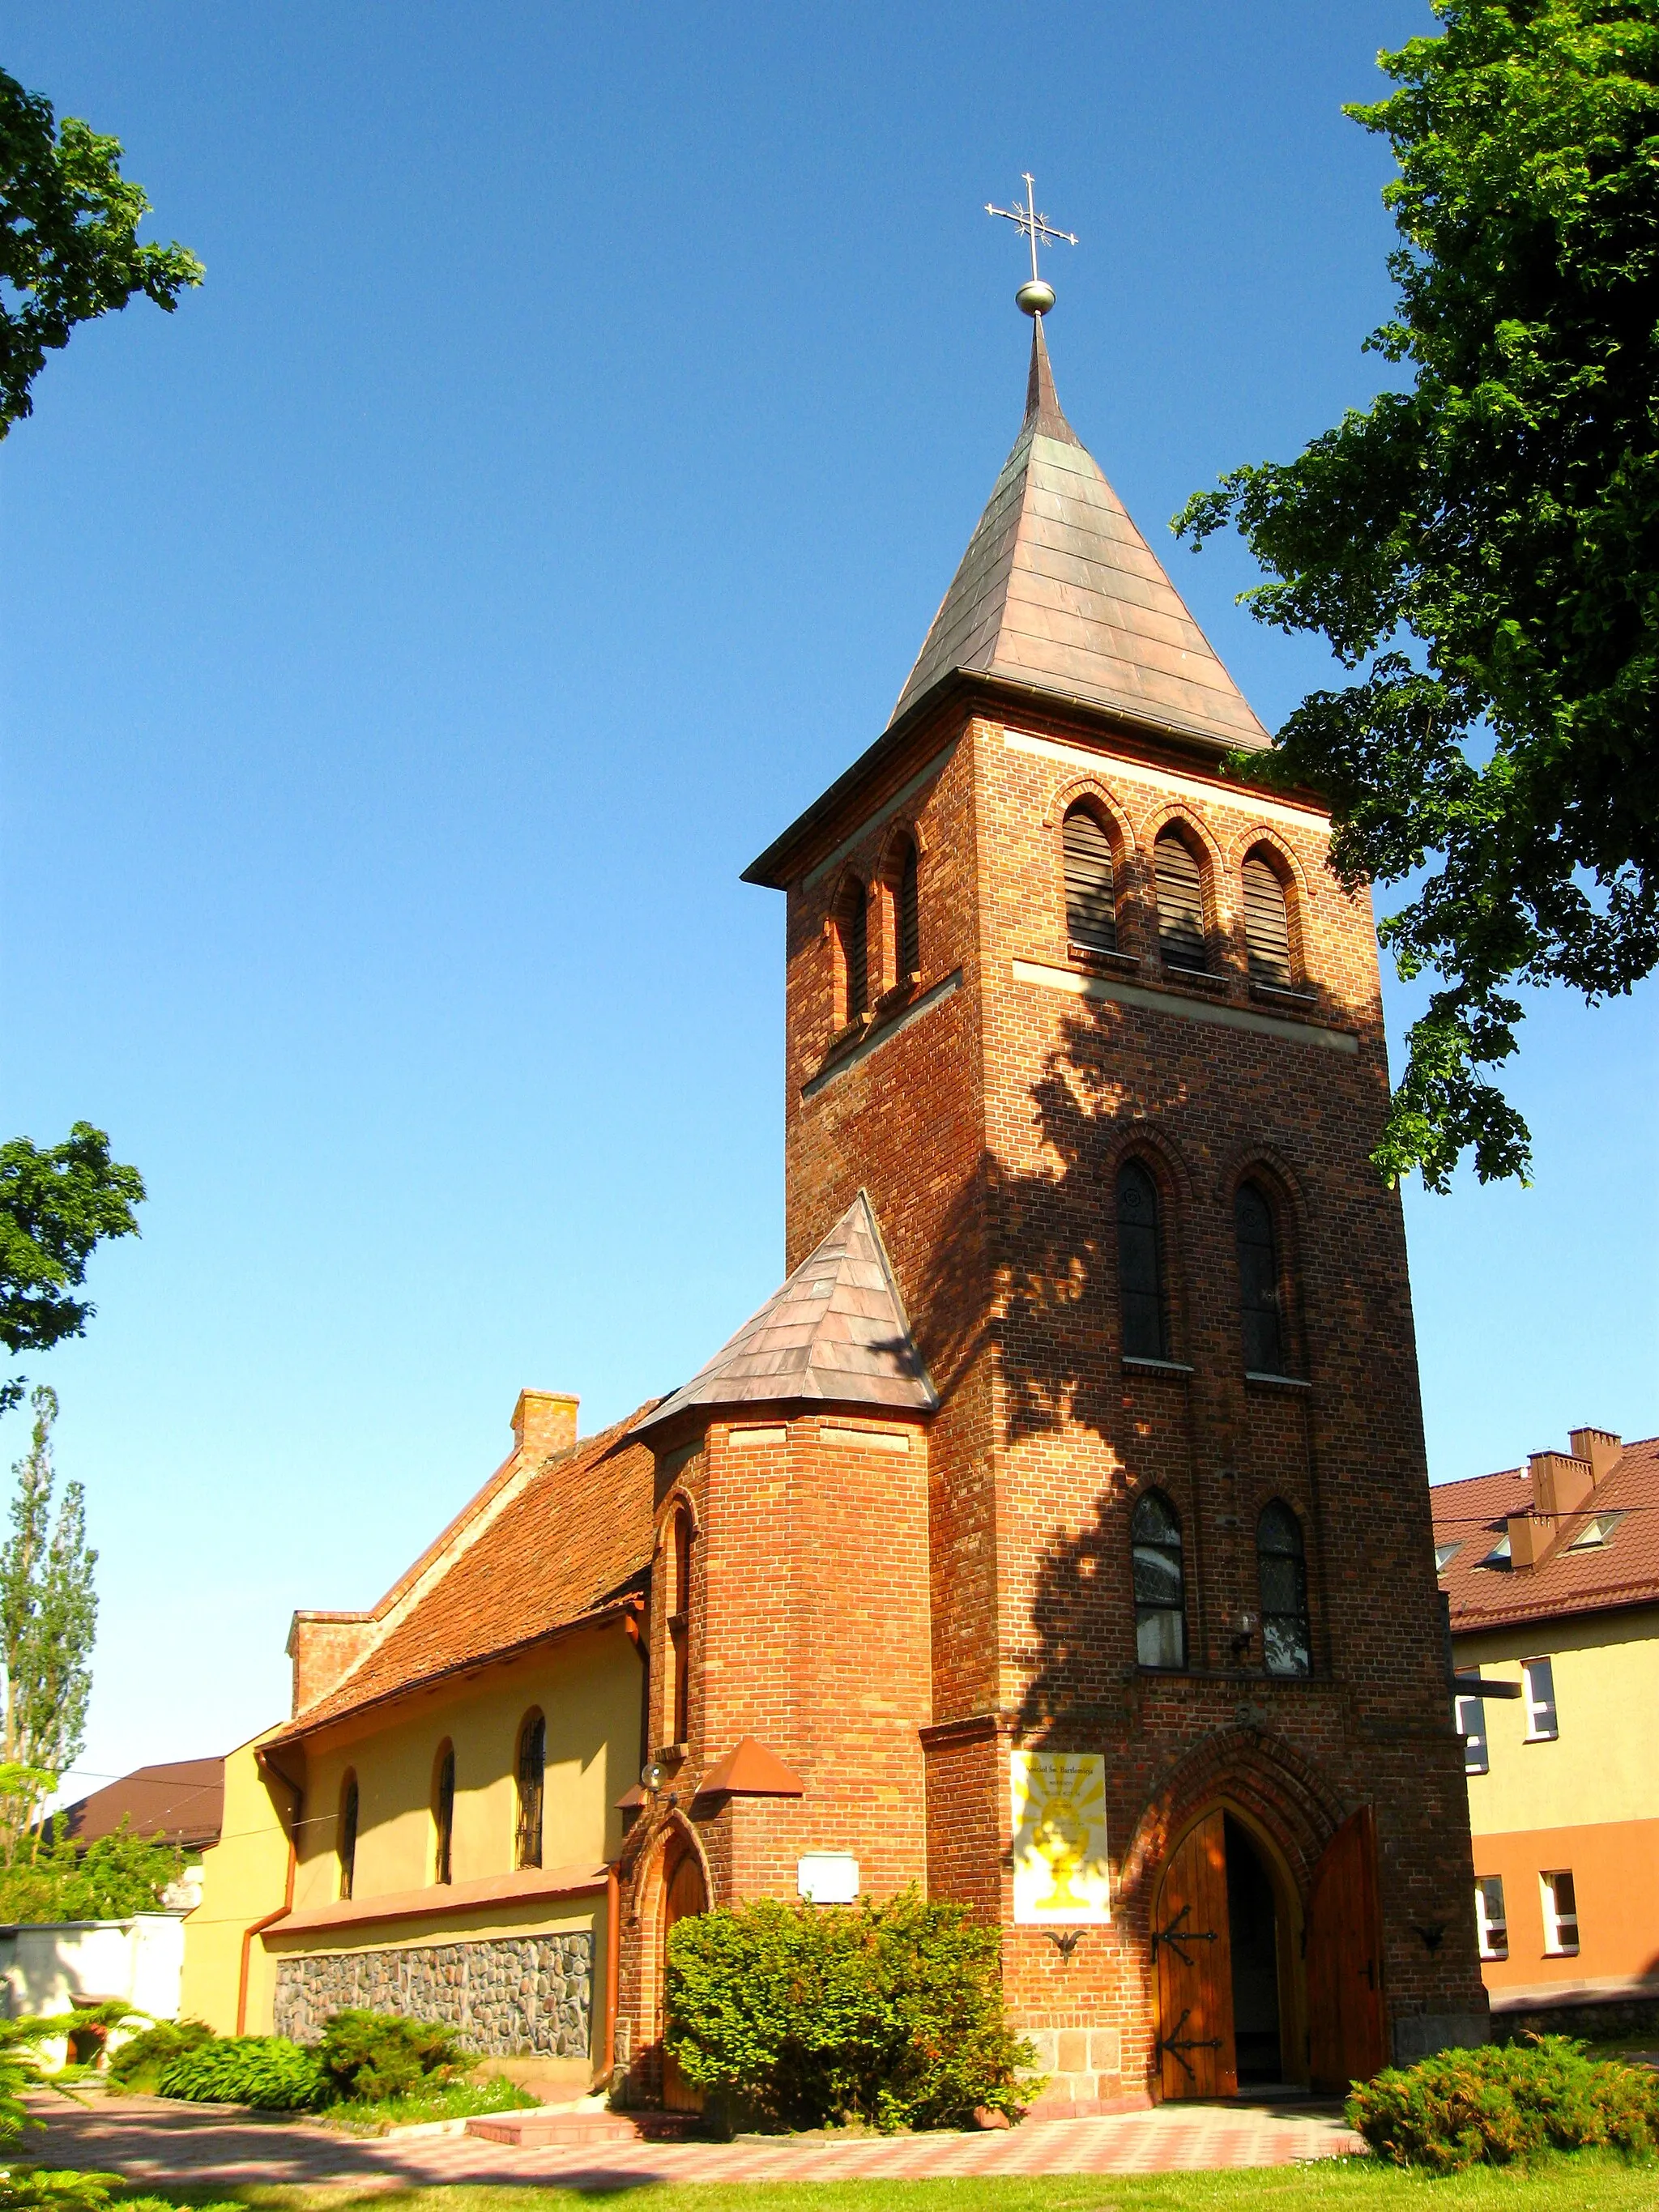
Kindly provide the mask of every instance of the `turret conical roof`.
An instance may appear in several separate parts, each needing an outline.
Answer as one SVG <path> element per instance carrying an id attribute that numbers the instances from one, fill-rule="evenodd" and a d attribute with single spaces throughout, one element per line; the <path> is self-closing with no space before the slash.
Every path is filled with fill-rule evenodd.
<path id="1" fill-rule="evenodd" d="M 1272 742 L 1059 405 L 1040 317 L 1035 319 L 1025 420 L 894 710 L 895 723 L 938 683 L 957 671 L 994 676 L 1232 747 L 1260 749 Z"/>

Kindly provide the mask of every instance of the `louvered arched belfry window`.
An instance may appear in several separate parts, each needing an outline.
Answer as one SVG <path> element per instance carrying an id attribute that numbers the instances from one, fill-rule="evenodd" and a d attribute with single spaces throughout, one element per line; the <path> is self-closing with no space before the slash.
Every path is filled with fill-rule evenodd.
<path id="1" fill-rule="evenodd" d="M 1236 1199 L 1236 1231 L 1245 1369 L 1249 1372 L 1277 1376 L 1285 1374 L 1279 1255 L 1273 1207 L 1265 1190 L 1253 1180 L 1240 1184 Z"/>
<path id="2" fill-rule="evenodd" d="M 1117 951 L 1116 897 L 1111 842 L 1093 811 L 1082 804 L 1073 806 L 1063 818 L 1062 835 L 1067 941 L 1089 952 L 1113 953 Z"/>
<path id="3" fill-rule="evenodd" d="M 1182 1534 L 1173 1506 L 1164 1494 L 1153 1490 L 1144 1494 L 1136 1505 L 1131 1523 L 1132 1559 L 1136 1620 L 1137 1656 L 1141 1667 L 1184 1668 L 1187 1652 Z"/>
<path id="4" fill-rule="evenodd" d="M 542 1866 L 546 1731 L 545 1717 L 539 1710 L 532 1710 L 522 1723 L 519 1738 L 517 1771 L 517 1808 L 516 1860 L 520 1869 Z"/>
<path id="5" fill-rule="evenodd" d="M 906 839 L 896 887 L 897 980 L 902 983 L 920 974 L 919 850 L 914 838 Z"/>
<path id="6" fill-rule="evenodd" d="M 867 1011 L 870 1002 L 867 892 L 862 882 L 854 877 L 843 887 L 837 915 L 842 975 L 842 1005 L 840 1010 L 842 1023 L 856 1020 Z"/>
<path id="7" fill-rule="evenodd" d="M 1157 1183 L 1148 1168 L 1139 1159 L 1130 1159 L 1121 1166 L 1117 1178 L 1118 1273 L 1123 1355 L 1163 1360 L 1167 1355 L 1160 1213 Z"/>
<path id="8" fill-rule="evenodd" d="M 1155 841 L 1154 855 L 1160 954 L 1166 967 L 1203 972 L 1208 964 L 1200 866 L 1195 853 L 1181 831 L 1172 826 L 1164 830 Z"/>
<path id="9" fill-rule="evenodd" d="M 1292 980 L 1289 920 L 1286 891 L 1279 874 L 1258 848 L 1246 858 L 1242 872 L 1249 969 L 1251 980 L 1288 988 Z"/>
<path id="10" fill-rule="evenodd" d="M 691 1617 L 692 1526 L 690 1510 L 683 1504 L 676 1509 L 672 1525 L 670 1560 L 671 1580 L 667 1622 L 671 1671 L 669 1716 L 674 1743 L 689 1742 L 690 1692 L 690 1631 Z"/>
<path id="11" fill-rule="evenodd" d="M 1258 1522 L 1257 1552 L 1264 1667 L 1270 1674 L 1307 1675 L 1311 1672 L 1310 1638 L 1304 1544 L 1300 1522 L 1292 1509 L 1282 1500 L 1273 1499 L 1263 1509 Z"/>

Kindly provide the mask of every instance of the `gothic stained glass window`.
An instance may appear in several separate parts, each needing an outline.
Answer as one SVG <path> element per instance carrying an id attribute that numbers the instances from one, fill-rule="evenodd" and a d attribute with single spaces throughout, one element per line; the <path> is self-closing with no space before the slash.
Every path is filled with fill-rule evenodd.
<path id="1" fill-rule="evenodd" d="M 1236 1224 L 1245 1367 L 1248 1372 L 1280 1376 L 1285 1371 L 1280 1310 L 1279 1267 L 1273 1212 L 1265 1192 L 1253 1181 L 1241 1184 L 1236 1198 Z"/>
<path id="2" fill-rule="evenodd" d="M 1094 814 L 1085 806 L 1073 806 L 1064 818 L 1062 835 L 1067 941 L 1086 951 L 1113 953 L 1117 950 L 1116 906 L 1111 847 L 1107 835 Z"/>
<path id="3" fill-rule="evenodd" d="M 1180 1526 L 1170 1501 L 1158 1492 L 1149 1492 L 1138 1502 L 1132 1521 L 1132 1556 L 1136 1618 L 1137 1655 L 1140 1666 L 1180 1669 L 1186 1664 L 1183 1565 Z"/>
<path id="4" fill-rule="evenodd" d="M 1159 1211 L 1157 1186 L 1148 1169 L 1139 1160 L 1129 1160 L 1121 1170 L 1117 1182 L 1118 1253 L 1119 1291 L 1122 1328 L 1122 1352 L 1127 1356 L 1163 1359 L 1167 1356 L 1162 1277 Z"/>
<path id="5" fill-rule="evenodd" d="M 1306 1676 L 1312 1670 L 1304 1536 L 1297 1515 L 1283 1500 L 1273 1500 L 1263 1510 L 1258 1521 L 1257 1549 L 1263 1656 L 1266 1671 L 1272 1674 Z"/>
<path id="6" fill-rule="evenodd" d="M 542 1864 L 546 1725 L 543 1713 L 532 1711 L 522 1724 L 519 1740 L 518 1785 L 517 1864 L 520 1868 L 537 1868 Z"/>

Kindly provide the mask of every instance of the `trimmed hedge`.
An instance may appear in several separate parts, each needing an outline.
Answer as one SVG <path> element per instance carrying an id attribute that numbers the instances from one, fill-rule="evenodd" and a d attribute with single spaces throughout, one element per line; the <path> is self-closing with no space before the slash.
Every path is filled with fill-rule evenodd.
<path id="1" fill-rule="evenodd" d="M 210 2040 L 172 2060 L 157 2083 L 161 2095 L 191 2101 L 239 2103 L 264 2110 L 316 2111 L 335 2100 L 334 2086 L 314 2049 L 306 2049 L 283 2037 L 245 2036 Z"/>
<path id="2" fill-rule="evenodd" d="M 1042 2082 L 1029 2076 L 1036 2054 L 1006 2029 L 1002 2014 L 999 1935 L 957 1903 L 924 1899 L 913 1887 L 885 1902 L 837 1909 L 761 1899 L 738 1910 L 715 1910 L 678 1923 L 668 1942 L 667 2045 L 683 2073 L 732 2119 L 779 2130 L 862 2122 L 884 2130 L 964 2125 L 981 2107 L 1018 2118 Z"/>
<path id="3" fill-rule="evenodd" d="M 1442 2052 L 1407 2069 L 1389 2069 L 1354 2088 L 1347 2101 L 1347 2118 L 1374 2153 L 1395 2163 L 1443 2172 L 1526 2160 L 1545 2151 L 1609 2146 L 1632 2156 L 1648 2154 L 1659 2142 L 1659 2075 L 1646 2069 L 1589 2057 L 1582 2043 L 1552 2035 L 1529 2044 Z"/>

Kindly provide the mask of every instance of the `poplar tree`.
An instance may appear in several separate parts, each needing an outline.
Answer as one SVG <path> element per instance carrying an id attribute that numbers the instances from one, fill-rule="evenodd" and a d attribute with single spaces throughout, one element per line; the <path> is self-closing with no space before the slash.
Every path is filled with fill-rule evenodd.
<path id="1" fill-rule="evenodd" d="M 0 1838 L 10 1865 L 33 1827 L 39 1807 L 83 1748 L 96 1621 L 94 1571 L 98 1554 L 87 1546 L 82 1486 L 70 1481 L 57 1501 L 51 1431 L 59 1407 L 55 1392 L 41 1385 L 31 1394 L 34 1421 L 29 1449 L 13 1468 L 16 1486 L 10 1509 L 11 1534 L 0 1552 L 0 1665 L 3 1665 L 3 1735 L 0 1744 Z"/>

